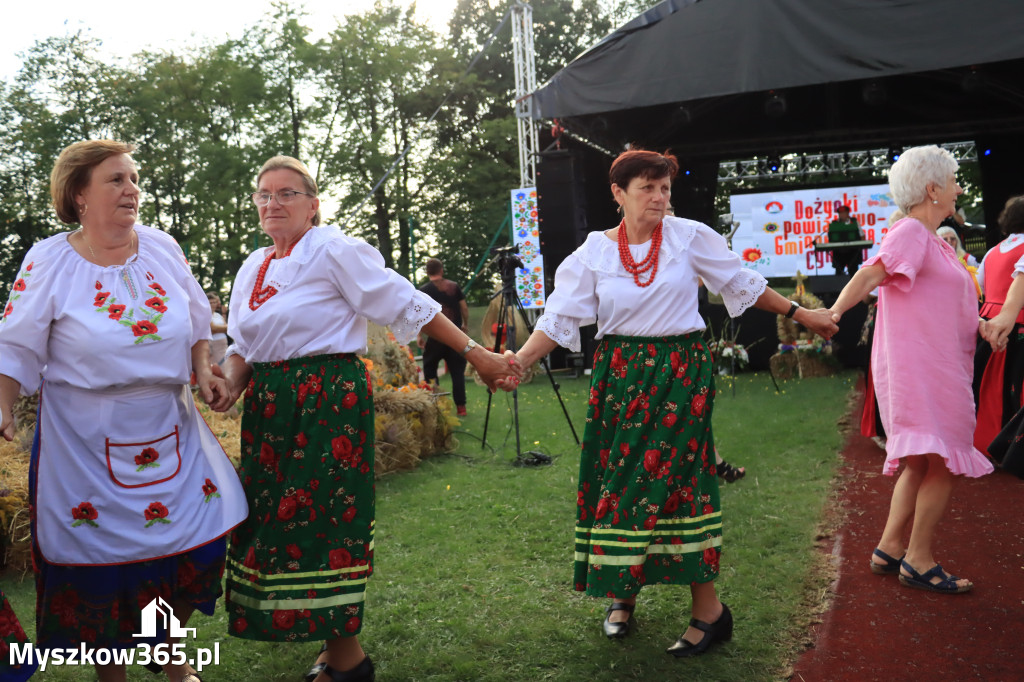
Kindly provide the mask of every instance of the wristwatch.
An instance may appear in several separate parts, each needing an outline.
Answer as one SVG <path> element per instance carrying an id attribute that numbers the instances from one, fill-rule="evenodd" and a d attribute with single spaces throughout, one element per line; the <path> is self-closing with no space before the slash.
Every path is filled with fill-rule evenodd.
<path id="1" fill-rule="evenodd" d="M 785 315 L 785 318 L 791 319 L 795 313 L 801 306 L 797 303 L 793 301 L 790 301 L 791 306 L 789 310 Z"/>
<path id="2" fill-rule="evenodd" d="M 470 338 L 465 348 L 461 352 L 461 356 L 465 356 L 474 348 L 478 345 L 474 340 Z"/>

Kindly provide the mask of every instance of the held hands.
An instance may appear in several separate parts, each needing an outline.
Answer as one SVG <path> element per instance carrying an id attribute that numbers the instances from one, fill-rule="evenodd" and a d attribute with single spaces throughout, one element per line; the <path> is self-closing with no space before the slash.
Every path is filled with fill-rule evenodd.
<path id="1" fill-rule="evenodd" d="M 209 398 L 206 392 L 202 392 L 203 400 L 216 412 L 224 412 L 235 404 L 242 390 L 234 390 L 225 376 L 222 368 L 218 365 L 211 365 L 210 369 L 209 392 Z M 200 390 L 203 391 L 203 383 L 200 381 Z"/>
<path id="2" fill-rule="evenodd" d="M 216 365 L 211 365 L 208 371 L 196 371 L 196 379 L 200 396 L 206 404 L 216 411 L 223 411 L 226 407 L 220 410 L 216 408 L 229 398 L 229 390 L 220 367 Z"/>
<path id="3" fill-rule="evenodd" d="M 501 355 L 488 351 L 482 347 L 478 346 L 466 356 L 468 361 L 472 363 L 489 389 L 494 392 L 499 388 L 508 391 L 513 389 L 505 387 L 513 381 L 516 386 L 522 375 L 522 368 L 512 359 L 508 358 L 510 351 L 506 351 L 506 355 Z"/>
<path id="4" fill-rule="evenodd" d="M 794 317 L 797 322 L 816 334 L 827 340 L 831 338 L 838 330 L 838 323 L 840 316 L 830 309 L 822 308 L 813 310 L 801 308 Z"/>
<path id="5" fill-rule="evenodd" d="M 497 382 L 497 387 L 507 392 L 511 392 L 517 389 L 521 377 L 524 371 L 523 364 L 515 353 L 510 350 L 505 350 L 504 357 L 510 367 L 514 368 L 517 374 Z"/>
<path id="6" fill-rule="evenodd" d="M 1001 313 L 989 321 L 981 319 L 979 323 L 979 333 L 985 341 L 989 342 L 994 352 L 1005 350 L 1008 341 L 1008 337 L 1014 326 L 1015 322 L 1015 317 L 1008 317 Z"/>

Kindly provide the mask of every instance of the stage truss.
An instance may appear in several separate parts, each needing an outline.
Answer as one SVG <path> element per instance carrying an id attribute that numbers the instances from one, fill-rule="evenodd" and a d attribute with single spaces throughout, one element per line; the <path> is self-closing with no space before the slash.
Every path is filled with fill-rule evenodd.
<path id="1" fill-rule="evenodd" d="M 745 180 L 792 177 L 832 177 L 839 179 L 850 172 L 887 170 L 897 155 L 902 152 L 902 148 L 888 148 L 853 151 L 825 154 L 789 154 L 783 157 L 769 156 L 733 161 L 724 161 L 719 164 L 717 179 L 719 183 L 741 182 Z M 954 142 L 938 145 L 951 152 L 958 162 L 977 161 L 978 157 L 975 142 Z"/>

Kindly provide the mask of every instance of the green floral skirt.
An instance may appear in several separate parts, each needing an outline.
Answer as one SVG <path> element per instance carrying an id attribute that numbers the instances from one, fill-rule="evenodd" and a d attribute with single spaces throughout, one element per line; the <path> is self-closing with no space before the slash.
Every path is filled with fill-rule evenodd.
<path id="1" fill-rule="evenodd" d="M 713 360 L 699 332 L 673 337 L 603 337 L 596 352 L 580 466 L 575 551 L 574 588 L 591 596 L 632 597 L 646 584 L 688 584 L 712 581 L 718 574 L 721 539 L 721 516 L 711 423 L 713 395 Z"/>
<path id="2" fill-rule="evenodd" d="M 373 570 L 374 496 L 374 412 L 371 386 L 364 363 L 353 354 L 315 356 L 271 363 L 256 363 L 244 399 L 241 473 L 249 509 L 249 518 L 230 535 L 226 586 L 230 633 L 241 638 L 271 641 L 313 641 L 357 634 L 361 630 L 366 583 Z"/>

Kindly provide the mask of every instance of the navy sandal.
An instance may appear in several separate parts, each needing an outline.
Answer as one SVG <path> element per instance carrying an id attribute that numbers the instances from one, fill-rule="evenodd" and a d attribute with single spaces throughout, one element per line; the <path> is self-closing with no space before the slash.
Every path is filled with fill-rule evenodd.
<path id="1" fill-rule="evenodd" d="M 869 558 L 869 562 L 872 573 L 880 575 L 889 575 L 898 573 L 904 557 L 894 558 L 877 548 L 873 551 L 873 554 L 884 560 L 885 564 L 880 564 L 874 561 Z"/>
<path id="2" fill-rule="evenodd" d="M 900 572 L 899 577 L 900 583 L 906 586 L 927 591 L 950 594 L 965 593 L 973 589 L 973 583 L 966 586 L 959 586 L 956 582 L 959 578 L 954 575 L 947 575 L 939 563 L 923 574 L 918 573 L 911 565 L 904 560 L 901 563 L 902 567 L 910 573 L 909 577 Z M 931 579 L 936 577 L 941 579 L 939 583 L 932 583 Z"/>

